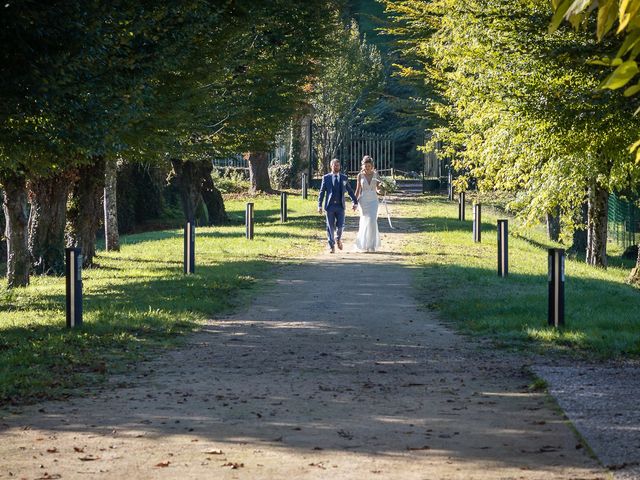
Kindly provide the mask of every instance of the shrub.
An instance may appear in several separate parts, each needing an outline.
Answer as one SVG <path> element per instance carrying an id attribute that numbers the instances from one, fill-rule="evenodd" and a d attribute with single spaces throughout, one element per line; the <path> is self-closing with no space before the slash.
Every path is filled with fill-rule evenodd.
<path id="1" fill-rule="evenodd" d="M 291 164 L 276 164 L 269 167 L 269 173 L 272 184 L 276 189 L 280 189 L 291 188 L 294 184 L 295 172 Z"/>

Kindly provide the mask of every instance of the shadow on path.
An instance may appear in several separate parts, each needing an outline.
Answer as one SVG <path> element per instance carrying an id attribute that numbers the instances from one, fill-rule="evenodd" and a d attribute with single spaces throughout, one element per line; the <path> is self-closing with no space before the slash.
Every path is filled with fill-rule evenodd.
<path id="1" fill-rule="evenodd" d="M 93 455 L 92 469 L 122 477 L 126 471 L 135 478 L 202 478 L 215 465 L 217 478 L 236 478 L 231 470 L 241 468 L 245 478 L 327 478 L 328 473 L 337 478 L 450 478 L 603 478 L 594 461 L 589 459 L 561 417 L 549 404 L 544 394 L 528 391 L 532 379 L 518 360 L 456 335 L 437 322 L 428 312 L 419 311 L 412 296 L 413 270 L 398 262 L 398 256 L 353 254 L 346 251 L 284 270 L 275 288 L 261 294 L 247 311 L 209 322 L 185 347 L 144 365 L 136 375 L 113 378 L 110 387 L 83 399 L 43 404 L 2 420 L 1 456 L 12 461 L 0 472 L 41 473 L 40 465 L 67 478 L 75 478 L 79 469 L 87 470 L 81 456 Z M 56 452 L 72 452 L 67 461 L 53 462 Z"/>

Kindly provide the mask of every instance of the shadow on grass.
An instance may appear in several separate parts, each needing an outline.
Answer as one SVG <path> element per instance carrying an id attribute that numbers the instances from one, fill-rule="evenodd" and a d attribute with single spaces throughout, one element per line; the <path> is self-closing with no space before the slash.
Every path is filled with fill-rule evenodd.
<path id="1" fill-rule="evenodd" d="M 498 277 L 496 270 L 455 265 L 430 264 L 420 269 L 420 291 L 427 307 L 442 310 L 444 317 L 464 330 L 490 336 L 509 345 L 510 342 L 535 344 L 542 351 L 548 348 L 572 349 L 575 353 L 592 354 L 604 358 L 626 355 L 640 357 L 640 322 L 636 314 L 640 307 L 640 290 L 625 284 L 598 279 L 578 277 L 567 275 L 565 285 L 565 327 L 557 330 L 547 326 L 548 279 L 546 274 L 534 275 L 511 273 L 505 278 Z"/>
<path id="2" fill-rule="evenodd" d="M 294 229 L 308 229 L 313 230 L 324 227 L 324 218 L 319 215 L 304 215 L 290 214 L 288 220 L 284 225 L 280 221 L 280 214 L 279 210 L 264 210 L 255 212 L 254 223 L 256 235 L 264 236 L 283 237 L 308 238 L 309 235 L 286 232 L 288 233 L 260 232 L 261 227 L 286 226 L 289 230 Z M 146 242 L 151 242 L 160 240 L 179 239 L 183 238 L 183 231 L 157 231 L 155 232 L 147 232 L 123 237 L 121 241 L 122 245 L 135 245 Z M 229 239 L 242 238 L 246 235 L 242 229 L 235 231 L 225 231 L 221 229 L 233 225 L 240 227 L 244 225 L 244 215 L 242 221 L 236 221 L 222 227 L 211 226 L 201 227 L 196 227 L 196 242 L 198 237 L 209 238 L 224 238 Z"/>
<path id="3" fill-rule="evenodd" d="M 64 308 L 66 296 L 59 294 L 41 294 L 22 304 L 4 302 L 3 309 L 14 313 L 22 311 L 40 311 L 50 319 L 48 324 L 36 324 L 5 326 L 0 337 L 0 403 L 17 403 L 43 397 L 52 398 L 66 395 L 71 388 L 86 384 L 90 379 L 82 377 L 88 373 L 104 373 L 106 368 L 118 370 L 128 361 L 132 361 L 169 342 L 177 336 L 193 330 L 199 321 L 227 310 L 235 304 L 239 292 L 248 290 L 255 282 L 253 276 L 264 270 L 270 262 L 254 260 L 243 262 L 228 262 L 214 266 L 199 266 L 196 274 L 185 277 L 179 269 L 169 267 L 163 276 L 157 279 L 139 278 L 122 279 L 104 286 L 91 285 L 91 280 L 85 281 L 83 326 L 72 330 L 66 329 Z"/>
<path id="4" fill-rule="evenodd" d="M 461 221 L 456 218 L 446 217 L 411 218 L 403 218 L 403 220 L 415 226 L 419 226 L 427 232 L 460 231 L 467 232 L 472 236 L 473 227 L 473 223 L 472 219 L 468 219 Z M 486 222 L 482 222 L 481 230 L 483 235 L 497 232 L 497 226 L 494 224 Z"/>

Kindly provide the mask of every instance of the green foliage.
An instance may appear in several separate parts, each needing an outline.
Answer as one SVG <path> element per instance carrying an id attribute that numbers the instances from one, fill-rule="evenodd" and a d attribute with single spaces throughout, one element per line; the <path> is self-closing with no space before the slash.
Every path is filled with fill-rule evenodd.
<path id="1" fill-rule="evenodd" d="M 160 348 L 175 346 L 183 336 L 211 317 L 226 311 L 259 292 L 256 287 L 271 278 L 274 262 L 295 260 L 315 252 L 321 243 L 317 240 L 322 231 L 322 218 L 318 216 L 312 202 L 293 197 L 289 199 L 290 222 L 282 225 L 279 216 L 279 198 L 259 197 L 250 199 L 255 203 L 255 241 L 245 240 L 243 222 L 246 198 L 226 201 L 227 210 L 235 225 L 212 228 L 198 228 L 196 242 L 196 274 L 188 276 L 182 275 L 183 231 L 176 230 L 121 236 L 121 252 L 99 253 L 97 260 L 101 268 L 83 270 L 84 326 L 76 330 L 65 329 L 64 277 L 35 277 L 29 289 L 0 290 L 0 403 L 59 397 L 70 394 L 73 388 L 101 381 L 105 374 L 128 370 L 135 362 L 156 352 Z"/>
<path id="2" fill-rule="evenodd" d="M 614 71 L 607 76 L 600 85 L 601 88 L 618 89 L 626 86 L 640 71 L 637 64 L 636 59 L 640 53 L 640 1 L 636 0 L 552 0 L 554 14 L 549 28 L 552 32 L 558 29 L 562 21 L 566 19 L 576 28 L 586 27 L 591 28 L 589 21 L 592 13 L 597 6 L 597 23 L 595 28 L 597 37 L 600 42 L 611 30 L 618 20 L 617 34 L 625 33 L 627 35 L 612 59 L 606 56 L 592 58 L 590 63 L 614 67 Z M 625 89 L 624 93 L 625 97 L 636 95 L 640 90 L 640 82 Z M 636 152 L 635 160 L 640 163 L 640 140 L 629 147 L 629 152 Z"/>
<path id="3" fill-rule="evenodd" d="M 93 155 L 121 155 L 130 160 L 159 161 L 168 157 L 189 159 L 268 147 L 275 137 L 275 131 L 293 115 L 305 93 L 303 87 L 318 68 L 318 63 L 331 44 L 329 36 L 338 15 L 338 2 L 317 0 L 301 3 L 290 0 L 219 2 L 202 2 L 194 0 L 144 6 L 129 0 L 110 2 L 97 0 L 88 2 L 32 2 L 28 4 L 7 3 L 0 21 L 0 169 L 45 173 L 70 166 Z"/>
<path id="4" fill-rule="evenodd" d="M 531 224 L 547 213 L 559 209 L 563 213 L 565 224 L 570 227 L 588 186 L 597 184 L 610 191 L 634 185 L 639 173 L 627 151 L 627 146 L 638 135 L 638 124 L 630 119 L 631 106 L 616 94 L 598 89 L 600 80 L 597 68 L 587 64 L 586 60 L 605 52 L 610 45 L 598 44 L 583 32 L 566 31 L 547 33 L 551 8 L 545 0 L 520 0 L 516 2 L 501 0 L 460 2 L 442 0 L 427 2 L 409 1 L 385 2 L 395 22 L 389 33 L 397 36 L 407 59 L 398 69 L 399 74 L 420 79 L 427 85 L 423 93 L 426 111 L 442 125 L 433 130 L 432 142 L 444 143 L 442 154 L 453 159 L 458 171 L 466 174 L 458 180 L 457 189 L 466 189 L 470 178 L 476 178 L 481 191 L 500 190 L 515 192 L 516 198 L 510 206 Z"/>
<path id="5" fill-rule="evenodd" d="M 216 186 L 222 193 L 229 194 L 246 192 L 249 187 L 248 175 L 246 171 L 237 169 L 227 168 L 229 169 L 215 169 L 212 173 L 212 177 Z"/>
<path id="6" fill-rule="evenodd" d="M 296 172 L 291 164 L 277 164 L 269 166 L 269 176 L 272 182 L 276 189 L 280 189 L 291 188 Z"/>
<path id="7" fill-rule="evenodd" d="M 376 47 L 369 44 L 365 39 L 361 39 L 358 25 L 354 22 L 346 29 L 341 25 L 337 25 L 334 34 L 336 41 L 335 49 L 322 64 L 320 75 L 313 82 L 310 102 L 313 107 L 313 120 L 316 133 L 314 146 L 317 151 L 320 166 L 323 171 L 328 171 L 330 160 L 335 157 L 346 130 L 363 121 L 362 115 L 379 94 L 383 84 L 384 69 L 379 51 Z"/>

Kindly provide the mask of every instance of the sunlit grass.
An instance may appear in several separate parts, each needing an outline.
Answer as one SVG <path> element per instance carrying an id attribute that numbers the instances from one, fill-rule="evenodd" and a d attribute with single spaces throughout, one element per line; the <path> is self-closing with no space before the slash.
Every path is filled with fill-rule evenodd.
<path id="1" fill-rule="evenodd" d="M 278 263 L 300 260 L 321 248 L 322 218 L 316 214 L 314 200 L 303 201 L 292 195 L 289 199 L 289 223 L 280 224 L 279 197 L 263 196 L 250 198 L 255 204 L 255 240 L 245 240 L 244 211 L 247 198 L 227 199 L 226 206 L 231 222 L 228 226 L 196 228 L 196 273 L 188 276 L 183 275 L 183 235 L 181 230 L 142 233 L 123 237 L 121 252 L 99 252 L 96 261 L 99 267 L 83 270 L 84 324 L 81 329 L 67 330 L 65 326 L 65 282 L 63 277 L 32 277 L 32 284 L 26 288 L 0 291 L 0 402 L 19 403 L 33 398 L 66 396 L 73 388 L 99 380 L 105 373 L 121 370 L 159 348 L 176 345 L 186 333 L 194 330 L 203 321 L 232 308 L 258 292 L 260 286 L 271 279 Z"/>
<path id="2" fill-rule="evenodd" d="M 402 214 L 414 219 L 418 240 L 404 247 L 420 267 L 418 275 L 419 297 L 426 307 L 440 311 L 443 318 L 464 331 L 491 336 L 500 344 L 539 351 L 558 350 L 606 358 L 620 356 L 640 356 L 640 290 L 625 283 L 631 265 L 617 258 L 610 259 L 613 266 L 606 270 L 589 267 L 581 261 L 569 258 L 566 263 L 566 327 L 558 330 L 547 326 L 547 247 L 563 247 L 548 241 L 542 229 L 520 232 L 509 239 L 509 277 L 497 277 L 497 213 L 486 208 L 483 212 L 483 236 L 480 245 L 472 242 L 472 221 L 457 221 L 457 205 L 438 196 L 404 206 Z M 467 206 L 467 218 L 471 217 L 471 207 Z M 516 226 L 510 220 L 510 231 Z"/>

